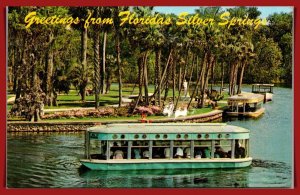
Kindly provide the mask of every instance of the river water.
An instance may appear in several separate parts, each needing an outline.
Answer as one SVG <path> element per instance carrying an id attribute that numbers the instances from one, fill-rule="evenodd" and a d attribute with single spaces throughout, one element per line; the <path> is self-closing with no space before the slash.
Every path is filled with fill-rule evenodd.
<path id="1" fill-rule="evenodd" d="M 238 119 L 226 122 L 230 124 L 244 127 L 250 130 L 250 156 L 254 159 L 251 167 L 236 169 L 173 170 L 143 171 L 92 171 L 84 169 L 79 163 L 79 159 L 83 157 L 84 151 L 84 133 L 9 133 L 7 136 L 7 187 L 10 188 L 253 188 L 291 188 L 293 184 L 293 90 L 289 88 L 279 88 L 275 87 L 274 92 L 273 101 L 264 104 L 266 111 L 264 115 L 257 119 Z M 251 89 L 246 87 L 246 91 Z"/>

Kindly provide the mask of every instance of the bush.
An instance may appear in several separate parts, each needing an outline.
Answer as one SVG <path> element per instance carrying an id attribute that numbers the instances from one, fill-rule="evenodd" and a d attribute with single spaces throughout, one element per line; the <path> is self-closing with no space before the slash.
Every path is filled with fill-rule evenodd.
<path id="1" fill-rule="evenodd" d="M 139 106 L 141 107 L 137 107 L 137 109 L 133 112 L 136 114 L 148 114 L 146 115 L 160 114 L 161 112 L 161 108 L 157 106 Z"/>

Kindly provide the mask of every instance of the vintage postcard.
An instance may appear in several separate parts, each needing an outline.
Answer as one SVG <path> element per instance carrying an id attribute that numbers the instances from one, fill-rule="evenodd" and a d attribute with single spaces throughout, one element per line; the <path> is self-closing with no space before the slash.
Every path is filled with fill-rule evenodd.
<path id="1" fill-rule="evenodd" d="M 83 7 L 66 6 L 8 6 L 6 10 L 7 68 L 7 123 L 6 188 L 225 188 L 294 188 L 293 77 L 294 57 L 294 7 L 290 6 L 115 6 L 108 7 L 98 6 Z"/>

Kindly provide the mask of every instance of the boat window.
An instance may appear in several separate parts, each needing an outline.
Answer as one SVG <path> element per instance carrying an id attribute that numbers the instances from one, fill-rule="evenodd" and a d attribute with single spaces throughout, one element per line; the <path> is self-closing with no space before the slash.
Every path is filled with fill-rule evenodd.
<path id="1" fill-rule="evenodd" d="M 232 140 L 217 140 L 215 141 L 214 154 L 214 158 L 230 158 L 231 156 L 231 144 Z"/>
<path id="2" fill-rule="evenodd" d="M 235 150 L 234 157 L 237 158 L 243 158 L 248 157 L 247 150 L 248 152 L 248 140 L 241 139 L 239 140 L 235 140 L 235 144 L 234 145 L 235 149 L 234 152 Z"/>
<path id="3" fill-rule="evenodd" d="M 90 148 L 89 146 L 90 151 L 90 155 L 91 159 L 104 159 L 102 160 L 106 159 L 106 154 L 107 156 L 106 152 L 107 148 L 106 142 L 107 143 L 106 141 L 96 140 L 90 140 Z"/>
<path id="4" fill-rule="evenodd" d="M 229 108 L 228 110 L 231 112 L 237 112 L 238 110 L 238 106 L 237 108 L 238 103 L 236 102 L 230 102 L 229 104 L 228 102 Z"/>
<path id="5" fill-rule="evenodd" d="M 182 135 L 178 134 L 177 133 L 176 138 L 181 138 L 181 136 Z"/>
<path id="6" fill-rule="evenodd" d="M 143 134 L 142 138 L 145 139 L 147 138 L 147 135 L 145 134 Z"/>
<path id="7" fill-rule="evenodd" d="M 209 138 L 209 134 L 205 134 L 205 137 L 206 139 Z"/>
<path id="8" fill-rule="evenodd" d="M 110 157 L 112 159 L 127 159 L 128 141 L 111 141 L 109 142 L 110 154 L 111 154 Z"/>
<path id="9" fill-rule="evenodd" d="M 249 156 L 249 141 L 247 138 L 245 141 L 245 148 L 244 146 L 245 150 L 245 157 L 248 158 Z M 243 146 L 242 145 L 242 147 L 243 147 Z"/>
<path id="10" fill-rule="evenodd" d="M 156 159 L 161 158 L 170 158 L 170 141 L 165 140 L 161 140 L 159 141 L 153 141 L 152 152 L 152 158 Z"/>
<path id="11" fill-rule="evenodd" d="M 245 111 L 248 112 L 254 112 L 262 107 L 262 103 L 264 102 L 260 101 L 262 102 L 252 103 L 246 103 L 245 106 Z"/>
<path id="12" fill-rule="evenodd" d="M 113 139 L 117 139 L 118 137 L 117 133 L 116 135 L 115 133 L 113 136 Z"/>
<path id="13" fill-rule="evenodd" d="M 201 139 L 202 135 L 200 134 L 198 134 L 197 137 L 199 139 Z"/>
<path id="14" fill-rule="evenodd" d="M 174 146 L 173 150 L 174 158 L 191 158 L 191 141 L 174 141 Z"/>
<path id="15" fill-rule="evenodd" d="M 134 141 L 132 142 L 131 151 L 131 159 L 140 159 L 144 157 L 143 154 L 147 156 L 147 152 L 145 151 L 149 151 L 149 141 Z"/>
<path id="16" fill-rule="evenodd" d="M 202 141 L 195 140 L 194 143 L 194 157 L 195 159 L 206 158 L 211 158 L 211 151 L 212 141 L 210 140 L 200 140 Z"/>
<path id="17" fill-rule="evenodd" d="M 137 135 L 136 133 L 134 136 L 135 139 L 138 139 L 139 137 L 138 133 Z"/>
<path id="18" fill-rule="evenodd" d="M 125 135 L 123 133 L 121 136 L 121 139 L 124 139 L 125 137 Z"/>
<path id="19" fill-rule="evenodd" d="M 218 138 L 222 138 L 222 134 L 218 134 Z"/>
<path id="20" fill-rule="evenodd" d="M 158 134 L 156 134 L 155 138 L 158 139 L 160 138 L 160 135 Z"/>
<path id="21" fill-rule="evenodd" d="M 168 137 L 167 133 L 166 135 L 165 133 L 163 136 L 164 139 L 167 139 Z"/>
<path id="22" fill-rule="evenodd" d="M 185 139 L 188 139 L 189 137 L 188 133 L 187 135 L 186 133 L 184 136 Z"/>

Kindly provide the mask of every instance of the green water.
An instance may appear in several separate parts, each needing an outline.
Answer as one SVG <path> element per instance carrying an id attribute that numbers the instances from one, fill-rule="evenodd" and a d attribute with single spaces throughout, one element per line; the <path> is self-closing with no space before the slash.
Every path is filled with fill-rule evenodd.
<path id="1" fill-rule="evenodd" d="M 257 119 L 238 119 L 226 122 L 230 124 L 246 127 L 251 131 L 250 136 L 250 155 L 254 160 L 250 167 L 238 169 L 172 170 L 132 171 L 92 171 L 84 169 L 79 163 L 79 159 L 83 157 L 84 151 L 84 133 L 9 133 L 7 136 L 7 187 L 12 188 L 237 188 L 246 188 L 250 187 L 261 188 L 290 188 L 293 184 L 293 120 L 293 93 L 291 89 L 287 88 L 274 88 L 274 101 L 264 104 L 266 111 L 264 115 Z M 246 87 L 246 91 L 251 89 Z"/>

